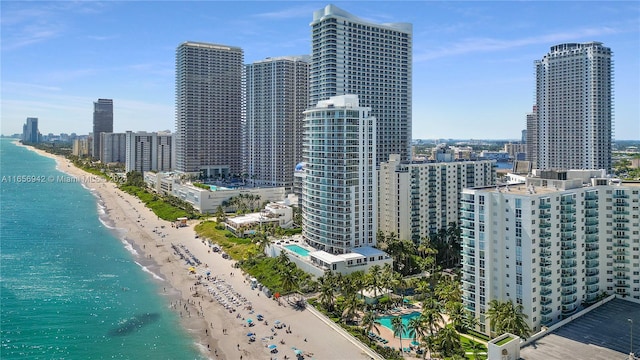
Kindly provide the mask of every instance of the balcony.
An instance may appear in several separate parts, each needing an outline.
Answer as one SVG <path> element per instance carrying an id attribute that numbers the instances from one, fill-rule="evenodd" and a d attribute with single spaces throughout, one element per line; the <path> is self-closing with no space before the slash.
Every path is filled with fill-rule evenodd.
<path id="1" fill-rule="evenodd" d="M 599 261 L 597 260 L 587 260 L 586 263 L 586 268 L 588 269 L 593 268 L 597 268 L 599 265 Z"/>
<path id="2" fill-rule="evenodd" d="M 591 276 L 593 277 L 588 277 L 585 282 L 586 285 L 594 285 L 599 283 L 599 278 L 596 276 Z"/>
<path id="3" fill-rule="evenodd" d="M 615 239 L 629 239 L 629 236 L 627 235 L 622 235 L 614 234 L 613 237 Z"/>
<path id="4" fill-rule="evenodd" d="M 540 282 L 541 286 L 549 286 L 553 283 L 552 282 L 551 280 L 547 278 L 542 278 Z"/>
<path id="5" fill-rule="evenodd" d="M 623 266 L 614 266 L 613 270 L 617 272 L 628 272 L 631 270 L 627 267 Z"/>
<path id="6" fill-rule="evenodd" d="M 562 306 L 562 315 L 564 316 L 568 316 L 572 314 L 578 310 L 578 305 L 574 304 L 572 304 L 570 305 Z"/>
<path id="7" fill-rule="evenodd" d="M 577 296 L 575 295 L 567 295 L 562 297 L 561 302 L 564 305 L 575 303 L 577 299 Z"/>
<path id="8" fill-rule="evenodd" d="M 599 220 L 597 219 L 589 218 L 585 220 L 585 225 L 589 227 L 594 227 L 598 225 L 599 224 Z"/>
<path id="9" fill-rule="evenodd" d="M 551 223 L 547 221 L 540 221 L 540 225 L 539 223 L 540 228 L 549 228 L 551 227 Z"/>
<path id="10" fill-rule="evenodd" d="M 599 286 L 596 284 L 592 285 L 590 285 L 586 286 L 586 291 L 587 295 L 593 294 L 597 294 L 599 290 Z"/>
<path id="11" fill-rule="evenodd" d="M 617 280 L 629 280 L 630 278 L 629 276 L 625 275 L 618 275 L 614 276 L 614 279 Z"/>
<path id="12" fill-rule="evenodd" d="M 551 218 L 551 214 L 548 212 L 541 213 L 543 212 L 541 212 L 539 216 L 540 219 L 549 219 Z"/>
<path id="13" fill-rule="evenodd" d="M 552 292 L 553 291 L 549 288 L 541 288 L 540 294 L 544 296 L 550 295 Z"/>
<path id="14" fill-rule="evenodd" d="M 552 324 L 553 322 L 553 318 L 548 316 L 542 316 L 541 319 L 541 324 L 544 326 L 548 326 Z"/>
<path id="15" fill-rule="evenodd" d="M 562 251 L 561 256 L 562 259 L 575 259 L 576 257 L 577 256 L 575 251 Z"/>
<path id="16" fill-rule="evenodd" d="M 570 279 L 563 280 L 562 279 L 561 286 L 571 286 L 576 284 L 577 280 L 574 278 Z"/>
<path id="17" fill-rule="evenodd" d="M 613 259 L 613 263 L 618 264 L 629 264 L 630 262 L 629 260 L 625 259 L 619 259 L 615 258 L 617 259 Z"/>
<path id="18" fill-rule="evenodd" d="M 550 270 L 546 269 L 543 269 L 540 271 L 540 275 L 544 277 L 550 276 L 552 272 Z"/>
<path id="19" fill-rule="evenodd" d="M 599 274 L 599 269 L 595 268 L 596 269 L 587 269 L 585 275 L 588 276 L 595 276 Z"/>
<path id="20" fill-rule="evenodd" d="M 549 203 L 542 203 L 540 204 L 539 205 L 539 209 L 549 209 L 551 208 L 551 204 Z"/>
<path id="21" fill-rule="evenodd" d="M 629 221 L 629 219 L 623 218 L 614 218 L 613 221 L 615 223 L 628 223 Z"/>
<path id="22" fill-rule="evenodd" d="M 619 210 L 614 210 L 613 213 L 615 215 L 629 215 L 629 211 Z"/>
<path id="23" fill-rule="evenodd" d="M 631 287 L 629 286 L 631 285 L 624 282 L 617 282 L 613 285 L 617 287 L 627 288 Z"/>
<path id="24" fill-rule="evenodd" d="M 542 248 L 546 248 L 551 247 L 552 242 L 545 240 L 541 240 L 540 243 L 540 247 Z"/>
<path id="25" fill-rule="evenodd" d="M 542 297 L 541 300 L 541 305 L 545 306 L 550 304 L 552 303 L 552 299 L 546 297 Z"/>
<path id="26" fill-rule="evenodd" d="M 614 199 L 628 199 L 629 197 L 629 195 L 622 193 L 614 193 L 613 196 Z"/>
<path id="27" fill-rule="evenodd" d="M 627 247 L 631 246 L 627 243 L 618 241 L 619 242 L 614 242 L 613 245 L 615 247 Z"/>
<path id="28" fill-rule="evenodd" d="M 550 257 L 552 253 L 550 250 L 546 249 L 541 249 L 540 254 L 540 256 L 546 257 Z"/>
<path id="29" fill-rule="evenodd" d="M 599 242 L 599 239 L 597 234 L 587 234 L 585 240 L 586 243 L 595 243 Z"/>
<path id="30" fill-rule="evenodd" d="M 562 289 L 560 294 L 564 296 L 573 295 L 577 293 L 577 289 L 574 287 L 570 287 L 572 288 Z M 563 301 L 564 303 L 564 300 Z"/>
<path id="31" fill-rule="evenodd" d="M 542 307 L 541 314 L 544 315 L 550 315 L 548 314 L 552 313 L 552 309 L 547 307 Z"/>

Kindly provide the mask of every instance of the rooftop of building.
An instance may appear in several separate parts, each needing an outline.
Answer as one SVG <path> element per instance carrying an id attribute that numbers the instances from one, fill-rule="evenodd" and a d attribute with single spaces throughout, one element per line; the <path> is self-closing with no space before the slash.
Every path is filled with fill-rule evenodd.
<path id="1" fill-rule="evenodd" d="M 521 348 L 520 357 L 525 360 L 565 360 L 569 359 L 576 360 L 603 360 L 628 359 L 631 343 L 630 338 L 632 326 L 640 324 L 640 302 L 621 299 L 613 299 L 537 340 Z M 640 353 L 640 342 L 637 335 L 633 339 L 634 354 Z"/>

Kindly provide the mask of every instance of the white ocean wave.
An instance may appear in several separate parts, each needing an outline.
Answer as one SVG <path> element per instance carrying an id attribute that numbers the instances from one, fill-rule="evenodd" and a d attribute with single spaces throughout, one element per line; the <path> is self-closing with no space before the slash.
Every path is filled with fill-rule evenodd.
<path id="1" fill-rule="evenodd" d="M 158 275 L 151 271 L 146 267 L 137 262 L 133 261 L 142 268 L 142 270 L 150 274 L 156 279 L 162 281 L 164 281 L 164 279 Z"/>
<path id="2" fill-rule="evenodd" d="M 127 250 L 135 256 L 138 257 L 140 256 L 138 252 L 134 249 L 132 244 L 125 239 L 121 239 L 121 240 L 124 245 L 125 249 Z"/>

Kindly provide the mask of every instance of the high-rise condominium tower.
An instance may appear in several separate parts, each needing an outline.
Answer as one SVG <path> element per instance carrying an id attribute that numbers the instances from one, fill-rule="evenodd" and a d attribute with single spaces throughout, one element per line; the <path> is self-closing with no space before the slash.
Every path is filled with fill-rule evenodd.
<path id="1" fill-rule="evenodd" d="M 307 163 L 302 188 L 303 237 L 307 243 L 316 248 L 334 254 L 348 253 L 353 248 L 376 245 L 377 178 L 375 164 L 376 138 L 376 119 L 370 115 L 370 109 L 359 105 L 357 95 L 342 95 L 318 102 L 317 106 L 305 111 L 303 160 Z"/>
<path id="2" fill-rule="evenodd" d="M 588 43 L 569 43 L 552 46 L 550 52 L 536 62 L 536 99 L 537 116 L 534 121 L 528 122 L 527 129 L 529 136 L 535 136 L 534 143 L 528 145 L 532 152 L 528 155 L 538 169 L 600 169 L 611 170 L 612 122 L 612 51 L 598 42 Z"/>
<path id="3" fill-rule="evenodd" d="M 314 12 L 312 23 L 311 94 L 310 103 L 313 107 L 318 101 L 337 95 L 355 94 L 359 97 L 361 106 L 371 108 L 371 115 L 377 118 L 377 156 L 376 165 L 389 159 L 389 154 L 400 154 L 403 160 L 410 159 L 412 111 L 412 25 L 407 23 L 376 24 L 358 18 L 332 5 L 328 5 L 324 8 Z"/>
<path id="4" fill-rule="evenodd" d="M 246 103 L 245 117 L 244 146 L 246 166 L 245 171 L 252 183 L 261 186 L 279 186 L 291 191 L 293 186 L 294 168 L 302 159 L 303 111 L 308 107 L 309 91 L 309 56 L 290 56 L 286 57 L 270 58 L 247 65 L 245 69 Z"/>
<path id="5" fill-rule="evenodd" d="M 38 118 L 28 117 L 25 124 L 24 123 L 23 128 L 22 141 L 25 143 L 38 143 L 40 139 L 40 134 L 38 128 Z"/>
<path id="6" fill-rule="evenodd" d="M 216 178 L 239 174 L 242 168 L 241 159 L 241 146 L 242 140 L 241 129 L 243 52 L 241 48 L 222 45 L 194 42 L 185 42 L 178 46 L 176 53 L 176 170 L 185 173 L 198 173 L 203 176 Z"/>
<path id="7" fill-rule="evenodd" d="M 93 123 L 93 157 L 101 159 L 102 150 L 101 143 L 101 133 L 113 133 L 113 99 L 98 99 L 98 101 L 94 102 Z"/>

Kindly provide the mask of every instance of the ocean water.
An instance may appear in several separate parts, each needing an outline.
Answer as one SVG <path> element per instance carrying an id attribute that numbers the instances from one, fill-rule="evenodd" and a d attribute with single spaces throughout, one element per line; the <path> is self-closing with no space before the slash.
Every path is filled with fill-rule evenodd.
<path id="1" fill-rule="evenodd" d="M 123 235 L 108 227 L 98 198 L 79 183 L 63 182 L 62 173 L 55 169 L 55 161 L 13 144 L 7 139 L 0 139 L 0 326 L 1 335 L 0 358 L 4 360 L 11 359 L 203 359 L 195 342 L 180 325 L 179 316 L 169 309 L 170 299 L 162 295 L 163 280 L 144 271 Z"/>

